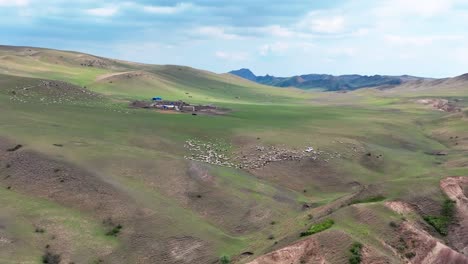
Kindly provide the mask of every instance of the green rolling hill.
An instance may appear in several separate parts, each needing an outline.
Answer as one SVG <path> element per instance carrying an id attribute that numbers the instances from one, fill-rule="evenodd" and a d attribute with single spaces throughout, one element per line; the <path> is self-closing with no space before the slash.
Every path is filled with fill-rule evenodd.
<path id="1" fill-rule="evenodd" d="M 353 243 L 360 242 L 365 249 L 366 263 L 401 263 L 424 258 L 433 249 L 430 245 L 418 247 L 410 242 L 438 241 L 453 259 L 464 260 L 459 234 L 464 234 L 465 222 L 454 219 L 443 210 L 448 193 L 439 183 L 448 176 L 468 176 L 467 80 L 464 76 L 441 80 L 410 81 L 391 89 L 362 89 L 345 93 L 308 91 L 292 88 L 280 89 L 255 83 L 230 74 L 218 74 L 182 66 L 139 64 L 73 52 L 37 48 L 0 46 L 0 263 L 54 263 L 140 263 L 227 263 L 271 263 L 271 252 L 286 263 L 319 259 L 329 263 L 347 263 Z M 149 100 L 155 96 L 197 104 L 211 104 L 230 109 L 221 115 L 199 115 L 128 107 L 133 100 Z M 454 106 L 454 112 L 441 109 L 441 99 Z M 277 249 L 291 249 L 295 258 L 289 259 Z M 441 235 L 439 223 L 450 231 Z M 403 210 L 406 203 L 415 210 Z M 311 229 L 311 236 L 299 237 Z M 461 180 L 460 188 L 468 189 Z M 297 248 L 309 248 L 298 253 Z"/>

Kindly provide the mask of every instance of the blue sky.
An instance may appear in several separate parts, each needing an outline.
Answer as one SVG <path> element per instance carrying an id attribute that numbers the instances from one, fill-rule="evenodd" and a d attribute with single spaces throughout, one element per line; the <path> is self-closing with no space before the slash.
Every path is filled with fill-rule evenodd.
<path id="1" fill-rule="evenodd" d="M 468 0 L 307 0 L 229 0 L 155 1 L 133 0 L 126 1 L 84 0 L 79 1 L 59 0 L 0 0 L 0 44 L 45 47 L 80 51 L 119 59 L 158 64 L 181 64 L 217 72 L 223 72 L 244 67 L 250 68 L 258 75 L 268 74 L 285 76 L 308 73 L 357 74 L 408 74 L 432 77 L 445 77 L 458 75 L 468 72 Z"/>

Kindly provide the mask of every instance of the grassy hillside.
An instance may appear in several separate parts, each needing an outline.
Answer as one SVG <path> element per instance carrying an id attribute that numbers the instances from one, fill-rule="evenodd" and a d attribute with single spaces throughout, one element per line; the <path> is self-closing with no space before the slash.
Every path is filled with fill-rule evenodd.
<path id="1" fill-rule="evenodd" d="M 118 98 L 130 98 L 147 99 L 157 96 L 163 96 L 171 100 L 183 99 L 197 102 L 258 103 L 267 103 L 285 102 L 289 100 L 304 99 L 304 92 L 292 89 L 283 91 L 252 83 L 228 74 L 220 75 L 187 67 L 171 65 L 146 65 L 107 59 L 85 54 L 35 48 L 23 48 L 0 46 L 0 73 L 9 75 L 67 81 L 73 84 L 85 87 Z"/>
<path id="2" fill-rule="evenodd" d="M 261 86 L 230 75 L 222 75 L 180 66 L 143 65 L 70 52 L 29 48 L 0 47 L 0 183 L 1 187 L 0 228 L 0 260 L 5 263 L 38 263 L 47 253 L 59 255 L 64 262 L 91 263 L 101 260 L 105 263 L 212 263 L 227 255 L 235 262 L 246 262 L 270 251 L 297 241 L 301 232 L 328 217 L 334 218 L 335 225 L 316 239 L 327 241 L 339 231 L 351 240 L 358 240 L 393 262 L 401 259 L 379 240 L 396 235 L 387 224 L 399 218 L 383 205 L 385 201 L 402 200 L 413 203 L 432 214 L 444 198 L 438 181 L 445 176 L 467 175 L 466 105 L 460 102 L 461 112 L 447 113 L 417 103 L 400 88 L 394 91 L 364 90 L 345 94 L 310 92 Z M 128 108 L 132 99 L 148 99 L 154 96 L 197 103 L 211 103 L 229 108 L 229 114 L 214 116 L 164 113 L 150 110 Z M 208 147 L 245 166 L 219 166 L 190 157 Z M 346 261 L 347 243 L 330 247 L 338 261 Z M 444 93 L 434 88 L 427 93 L 422 88 L 415 97 L 435 96 Z M 429 155 L 435 151 L 446 151 L 446 156 Z M 319 154 L 304 152 L 310 146 Z M 458 96 L 454 87 L 447 96 Z M 7 151 L 19 144 L 19 150 Z"/>

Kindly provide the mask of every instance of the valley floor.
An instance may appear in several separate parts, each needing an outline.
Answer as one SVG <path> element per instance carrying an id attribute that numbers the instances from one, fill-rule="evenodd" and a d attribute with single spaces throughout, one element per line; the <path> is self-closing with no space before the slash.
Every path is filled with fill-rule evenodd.
<path id="1" fill-rule="evenodd" d="M 363 263 L 443 263 L 442 259 L 455 263 L 467 263 L 467 212 L 468 136 L 467 85 L 444 94 L 433 87 L 413 91 L 364 89 L 347 93 L 304 92 L 299 90 L 273 88 L 250 83 L 232 76 L 218 75 L 183 67 L 140 65 L 102 59 L 101 67 L 82 66 L 88 55 L 45 50 L 3 48 L 0 55 L 0 123 L 0 263 L 149 263 L 349 263 L 351 257 Z M 213 104 L 231 110 L 223 115 L 166 114 L 149 109 L 129 108 L 130 101 L 149 100 L 154 96 L 203 104 Z M 459 111 L 446 112 L 417 100 L 442 99 L 455 103 Z"/>

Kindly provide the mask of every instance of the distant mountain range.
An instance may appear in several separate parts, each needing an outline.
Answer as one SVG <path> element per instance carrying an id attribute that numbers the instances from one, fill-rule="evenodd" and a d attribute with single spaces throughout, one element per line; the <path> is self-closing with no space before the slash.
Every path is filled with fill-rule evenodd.
<path id="1" fill-rule="evenodd" d="M 409 81 L 420 80 L 426 80 L 427 78 L 416 77 L 407 75 L 397 76 L 375 75 L 371 76 L 359 75 L 344 75 L 336 76 L 325 74 L 313 74 L 301 75 L 290 77 L 277 77 L 269 75 L 261 76 L 256 76 L 253 72 L 248 69 L 242 69 L 229 72 L 231 74 L 236 75 L 245 79 L 262 84 L 279 87 L 295 87 L 303 89 L 324 89 L 329 91 L 352 90 L 369 87 L 386 86 L 393 86 L 402 84 Z"/>

